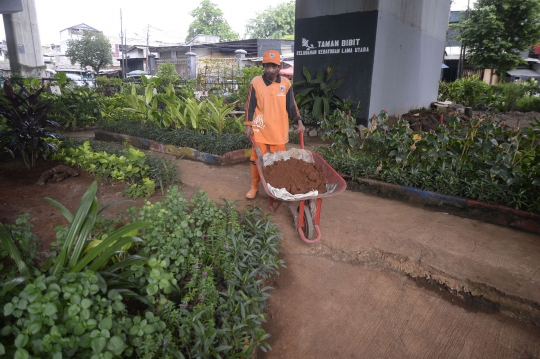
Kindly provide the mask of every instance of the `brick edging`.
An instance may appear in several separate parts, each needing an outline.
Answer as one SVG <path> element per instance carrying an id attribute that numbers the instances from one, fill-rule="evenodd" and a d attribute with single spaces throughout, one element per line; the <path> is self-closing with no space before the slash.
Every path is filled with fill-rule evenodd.
<path id="1" fill-rule="evenodd" d="M 347 188 L 351 190 L 376 195 L 382 197 L 399 200 L 410 203 L 443 210 L 454 215 L 477 220 L 493 224 L 520 229 L 531 233 L 540 234 L 540 215 L 499 205 L 494 205 L 486 203 L 455 196 L 445 195 L 416 188 L 391 184 L 379 181 L 364 179 L 347 179 Z"/>
<path id="2" fill-rule="evenodd" d="M 113 142 L 122 142 L 127 141 L 133 146 L 137 148 L 173 155 L 179 157 L 183 157 L 203 162 L 214 165 L 224 165 L 236 163 L 248 160 L 251 154 L 251 149 L 243 149 L 229 152 L 222 155 L 215 155 L 203 152 L 187 147 L 179 147 L 172 145 L 161 144 L 153 140 L 145 139 L 123 134 L 113 133 L 101 130 L 95 130 L 95 139 L 97 140 Z"/>

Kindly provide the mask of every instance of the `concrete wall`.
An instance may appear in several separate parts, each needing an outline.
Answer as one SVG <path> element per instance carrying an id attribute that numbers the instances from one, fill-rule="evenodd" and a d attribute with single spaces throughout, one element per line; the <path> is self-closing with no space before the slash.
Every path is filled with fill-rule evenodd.
<path id="1" fill-rule="evenodd" d="M 391 114 L 408 112 L 411 108 L 427 107 L 437 99 L 438 83 L 440 78 L 451 0 L 296 0 L 295 58 L 295 72 L 294 81 L 303 80 L 302 70 L 304 66 L 313 74 L 319 69 L 325 69 L 335 59 L 340 59 L 336 72 L 337 77 L 347 76 L 345 84 L 337 93 L 341 97 L 356 102 L 360 101 L 361 112 L 358 117 L 358 123 L 366 123 L 371 114 L 377 113 L 384 108 Z M 311 54 L 303 50 L 320 50 L 322 40 L 358 39 L 352 53 L 347 53 L 345 47 L 335 47 L 339 52 L 328 55 L 323 52 Z M 304 40 L 309 40 L 309 49 Z"/>
<path id="2" fill-rule="evenodd" d="M 437 99 L 438 87 L 443 59 L 450 4 L 450 0 L 381 0 L 378 19 L 370 107 L 370 113 L 377 113 L 385 107 L 390 114 L 402 114 L 414 108 L 429 107 L 431 103 Z"/>

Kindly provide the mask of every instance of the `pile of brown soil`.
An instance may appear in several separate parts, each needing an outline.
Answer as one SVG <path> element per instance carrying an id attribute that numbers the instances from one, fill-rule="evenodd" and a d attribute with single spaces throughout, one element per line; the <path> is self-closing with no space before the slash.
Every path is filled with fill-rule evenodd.
<path id="1" fill-rule="evenodd" d="M 409 113 L 403 115 L 403 119 L 409 122 L 410 126 L 413 131 L 422 131 L 426 132 L 435 131 L 439 124 L 447 124 L 449 116 L 447 115 L 434 114 L 424 113 Z M 440 119 L 442 115 L 442 120 Z"/>
<path id="2" fill-rule="evenodd" d="M 326 186 L 324 176 L 318 166 L 313 163 L 309 163 L 295 158 L 291 158 L 286 161 L 276 161 L 271 165 L 263 167 L 263 174 L 265 181 L 275 188 L 284 188 L 290 193 L 294 195 L 307 193 L 315 189 L 320 193 L 326 193 Z"/>

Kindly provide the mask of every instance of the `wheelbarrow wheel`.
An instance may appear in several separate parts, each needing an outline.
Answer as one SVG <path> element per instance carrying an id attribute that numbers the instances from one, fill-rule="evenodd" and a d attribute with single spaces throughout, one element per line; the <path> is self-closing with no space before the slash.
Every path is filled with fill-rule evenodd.
<path id="1" fill-rule="evenodd" d="M 306 239 L 311 239 L 313 238 L 314 230 L 314 226 L 312 216 L 310 210 L 309 202 L 306 202 L 304 206 L 304 215 L 303 222 L 302 231 Z"/>

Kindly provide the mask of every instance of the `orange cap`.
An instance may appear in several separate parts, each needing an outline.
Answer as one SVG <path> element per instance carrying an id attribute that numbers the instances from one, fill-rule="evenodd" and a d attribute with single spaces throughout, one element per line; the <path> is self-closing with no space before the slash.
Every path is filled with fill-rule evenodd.
<path id="1" fill-rule="evenodd" d="M 262 62 L 263 64 L 267 63 L 271 63 L 275 64 L 279 66 L 280 64 L 280 55 L 278 51 L 274 50 L 269 50 L 264 53 Z"/>

